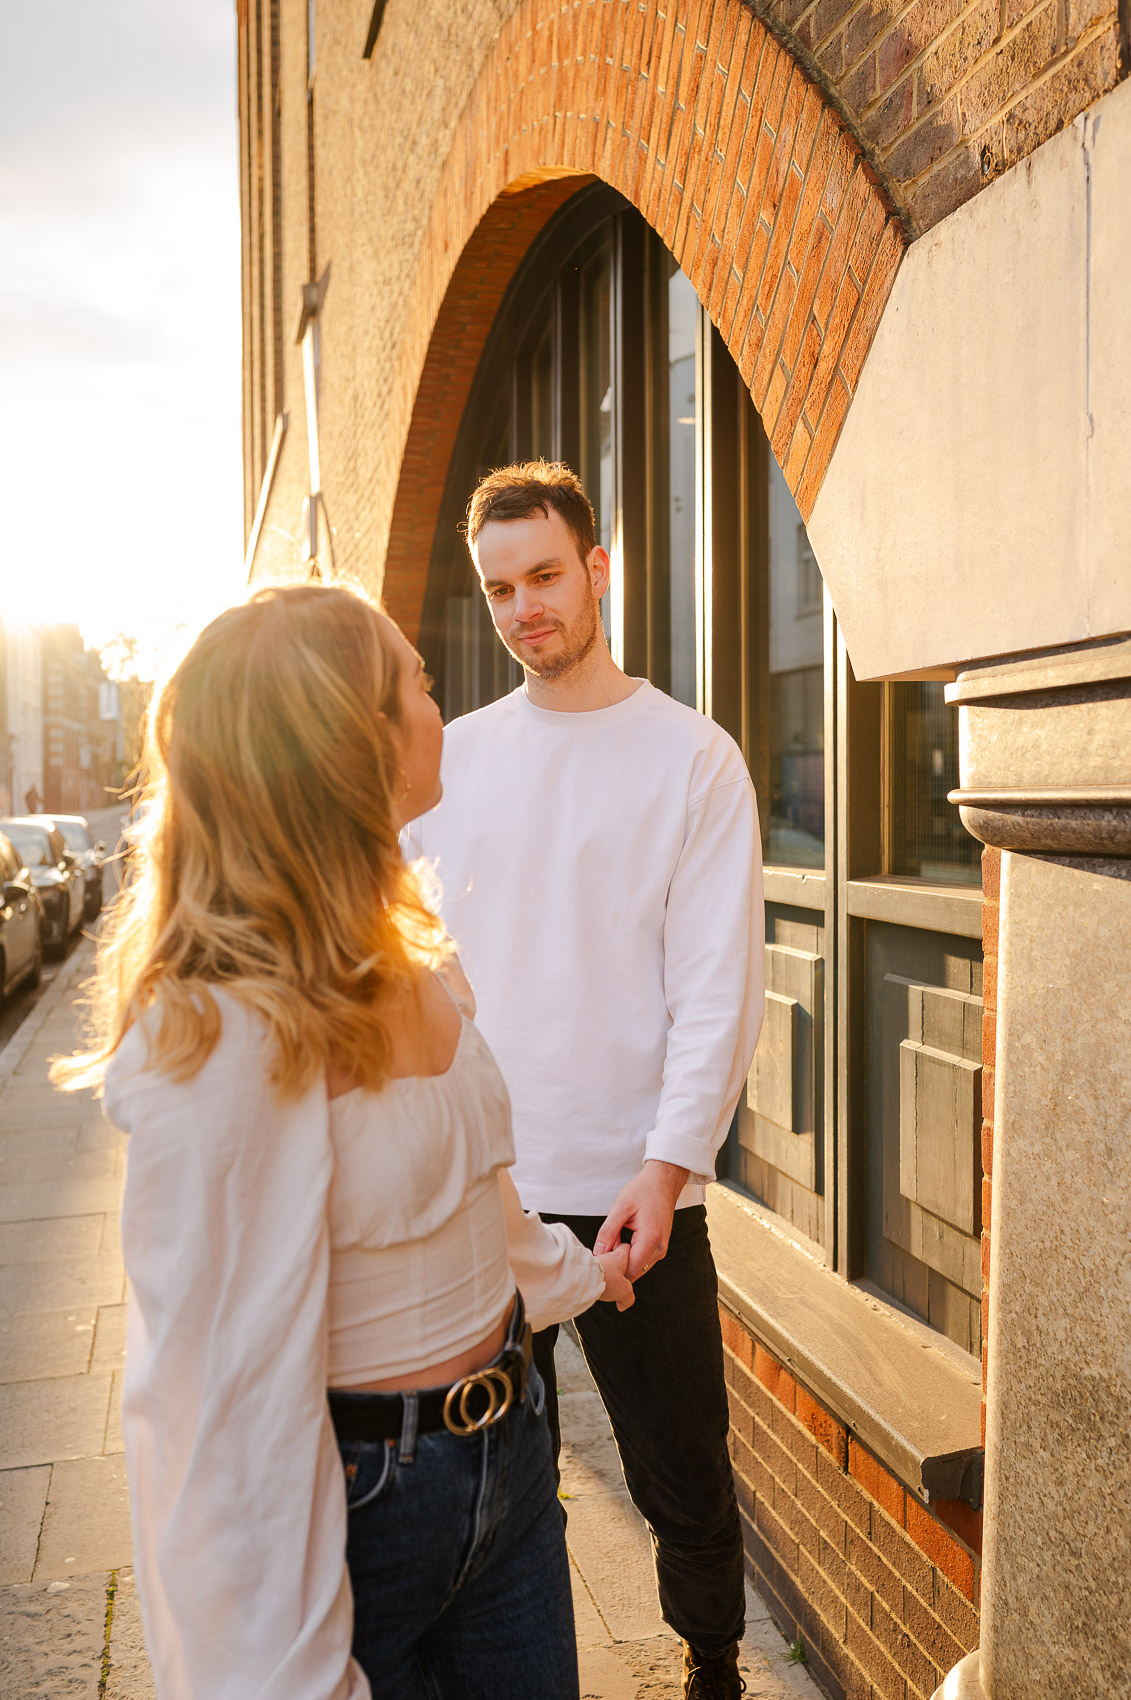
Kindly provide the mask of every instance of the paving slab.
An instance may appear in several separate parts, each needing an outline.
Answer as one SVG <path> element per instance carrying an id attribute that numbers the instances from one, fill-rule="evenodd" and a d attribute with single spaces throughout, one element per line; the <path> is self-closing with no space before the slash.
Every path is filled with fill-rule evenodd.
<path id="1" fill-rule="evenodd" d="M 30 1582 L 33 1575 L 51 1473 L 49 1465 L 32 1468 L 0 1472 L 0 1585 Z"/>
<path id="2" fill-rule="evenodd" d="M 581 1700 L 637 1700 L 640 1692 L 638 1681 L 621 1654 L 621 1649 L 610 1646 L 578 1646 L 578 1657 Z"/>
<path id="3" fill-rule="evenodd" d="M 92 1372 L 120 1370 L 124 1367 L 126 1342 L 127 1304 L 101 1306 L 98 1310 L 90 1368 Z"/>
<path id="4" fill-rule="evenodd" d="M 118 1370 L 112 1375 L 112 1384 L 103 1451 L 104 1455 L 124 1454 L 124 1440 L 121 1424 L 121 1407 L 124 1371 Z"/>
<path id="5" fill-rule="evenodd" d="M 34 1312 L 0 1317 L 0 1384 L 82 1375 L 89 1369 L 97 1310 L 91 1305 L 50 1312 Z"/>
<path id="6" fill-rule="evenodd" d="M 46 1077 L 46 1068 L 44 1064 L 42 1079 L 21 1081 L 18 1074 L 14 1075 L 0 1096 L 0 1129 L 17 1132 L 34 1127 L 54 1128 L 67 1127 L 77 1128 L 101 1115 L 97 1102 L 89 1098 L 56 1092 Z"/>
<path id="7" fill-rule="evenodd" d="M 100 1249 L 104 1224 L 102 1215 L 81 1215 L 0 1223 L 0 1265 L 50 1261 L 96 1256 Z"/>
<path id="8" fill-rule="evenodd" d="M 70 1459 L 87 1458 L 101 1454 L 105 1437 L 112 1378 L 82 1374 L 0 1386 L 0 1470 Z"/>
<path id="9" fill-rule="evenodd" d="M 118 1154 L 112 1147 L 86 1151 L 72 1150 L 68 1152 L 44 1151 L 13 1155 L 3 1164 L 0 1185 L 71 1179 L 99 1179 L 114 1176 L 118 1171 Z M 78 1140 L 77 1129 L 65 1132 L 74 1145 Z"/>
<path id="10" fill-rule="evenodd" d="M 565 1500 L 587 1494 L 625 1491 L 625 1484 L 618 1454 L 604 1409 L 595 1390 L 559 1395 L 559 1410 L 563 1438 L 560 1462 L 562 1496 Z"/>
<path id="11" fill-rule="evenodd" d="M 111 1175 L 94 1181 L 77 1178 L 67 1178 L 0 1186 L 0 1224 L 47 1218 L 116 1211 L 120 1204 L 121 1182 L 117 1176 Z"/>
<path id="12" fill-rule="evenodd" d="M 77 1150 L 90 1150 L 110 1148 L 124 1151 L 127 1143 L 126 1136 L 112 1126 L 103 1115 L 88 1118 L 80 1125 L 77 1137 Z"/>
<path id="13" fill-rule="evenodd" d="M 568 1504 L 567 1546 L 614 1641 L 637 1640 L 663 1631 L 656 1591 L 651 1541 L 648 1530 L 623 1490 L 579 1497 Z"/>
<path id="14" fill-rule="evenodd" d="M 599 1646 L 608 1644 L 611 1639 L 609 1631 L 581 1574 L 571 1554 L 570 1559 L 570 1577 L 577 1639 L 579 1646 Z"/>
<path id="15" fill-rule="evenodd" d="M 76 1126 L 48 1128 L 29 1127 L 9 1128 L 0 1124 L 0 1182 L 10 1179 L 4 1166 L 20 1157 L 57 1154 L 66 1155 L 77 1148 L 78 1131 Z"/>
<path id="16" fill-rule="evenodd" d="M 53 1467 L 34 1575 L 36 1581 L 68 1578 L 130 1565 L 132 1561 L 128 1490 L 124 1457 L 82 1457 Z"/>
<path id="17" fill-rule="evenodd" d="M 57 1310 L 70 1306 L 91 1307 L 121 1303 L 125 1292 L 124 1268 L 120 1256 L 113 1252 L 104 1256 L 47 1263 L 0 1266 L 0 1315 Z"/>
<path id="18" fill-rule="evenodd" d="M 120 1213 L 116 1211 L 104 1215 L 102 1235 L 99 1250 L 99 1256 L 122 1258 L 120 1223 Z"/>
<path id="19" fill-rule="evenodd" d="M 109 1664 L 105 1700 L 155 1700 L 155 1692 L 144 1640 L 140 1609 L 132 1570 L 123 1570 L 118 1574 L 114 1596 L 109 1651 Z"/>
<path id="20" fill-rule="evenodd" d="M 105 1633 L 106 1576 L 93 1576 L 72 1581 L 19 1585 L 0 1590 L 0 1618 L 4 1628 L 0 1640 L 0 1692 L 9 1700 L 98 1700 Z"/>

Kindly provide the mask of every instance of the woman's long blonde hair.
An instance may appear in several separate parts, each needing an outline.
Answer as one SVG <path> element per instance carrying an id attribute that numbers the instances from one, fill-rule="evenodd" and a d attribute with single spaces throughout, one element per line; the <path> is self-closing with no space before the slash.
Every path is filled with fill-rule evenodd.
<path id="1" fill-rule="evenodd" d="M 208 625 L 158 696 L 150 716 L 144 759 L 148 808 L 125 885 L 104 928 L 89 996 L 88 1051 L 55 1063 L 53 1078 L 64 1087 L 96 1084 L 129 1027 L 148 1011 L 149 1064 L 182 1081 L 204 1065 L 220 1034 L 220 1012 L 210 989 L 221 987 L 263 1016 L 275 1047 L 275 1080 L 282 1094 L 301 1094 L 330 1063 L 373 1090 L 389 1076 L 389 1044 L 382 1016 L 387 999 L 445 954 L 445 933 L 399 849 L 394 803 L 404 783 L 393 735 L 400 717 L 400 666 L 385 619 L 362 594 L 336 585 L 266 588 Z"/>

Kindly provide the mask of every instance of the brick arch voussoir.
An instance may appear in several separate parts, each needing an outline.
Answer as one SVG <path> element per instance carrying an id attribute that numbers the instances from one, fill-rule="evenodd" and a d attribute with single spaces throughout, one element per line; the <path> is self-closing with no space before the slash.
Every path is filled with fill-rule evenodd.
<path id="1" fill-rule="evenodd" d="M 905 247 L 904 228 L 859 147 L 819 88 L 741 0 L 677 0 L 661 12 L 656 0 L 519 0 L 488 55 L 460 118 L 431 212 L 415 285 L 428 344 L 404 349 L 403 388 L 414 396 L 390 528 L 383 584 L 386 605 L 410 632 L 416 630 L 447 468 L 480 355 L 507 286 L 539 230 L 583 181 L 598 178 L 618 189 L 655 228 L 691 280 L 747 383 L 785 477 L 805 519 L 810 514 Z"/>

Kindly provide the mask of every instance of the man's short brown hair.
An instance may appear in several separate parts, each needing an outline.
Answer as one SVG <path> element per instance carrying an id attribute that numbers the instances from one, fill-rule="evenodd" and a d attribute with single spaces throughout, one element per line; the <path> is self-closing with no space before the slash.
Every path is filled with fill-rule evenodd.
<path id="1" fill-rule="evenodd" d="M 481 480 L 468 505 L 465 532 L 469 546 L 473 547 L 484 525 L 490 521 L 503 522 L 527 518 L 539 512 L 548 517 L 551 509 L 559 513 L 575 541 L 582 561 L 586 561 L 596 542 L 594 513 L 579 478 L 566 464 L 539 459 L 496 469 Z"/>

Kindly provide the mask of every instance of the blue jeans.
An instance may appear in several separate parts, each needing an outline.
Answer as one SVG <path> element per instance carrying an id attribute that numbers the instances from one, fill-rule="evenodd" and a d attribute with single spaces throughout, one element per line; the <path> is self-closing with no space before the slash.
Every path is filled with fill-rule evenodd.
<path id="1" fill-rule="evenodd" d="M 374 1700 L 578 1700 L 579 1686 L 569 1570 L 539 1373 L 531 1364 L 524 1400 L 491 1428 L 466 1438 L 442 1431 L 417 1436 L 408 1448 L 395 1442 L 340 1442 L 347 1483 L 348 1525 L 347 1558 L 354 1599 L 353 1654 L 369 1679 Z"/>

